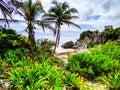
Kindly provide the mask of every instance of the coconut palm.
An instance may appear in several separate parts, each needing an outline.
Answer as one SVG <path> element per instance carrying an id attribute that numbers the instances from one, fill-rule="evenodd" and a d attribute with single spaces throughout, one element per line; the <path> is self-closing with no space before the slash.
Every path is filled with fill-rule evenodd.
<path id="1" fill-rule="evenodd" d="M 53 29 L 50 25 L 49 27 L 49 24 L 45 23 L 44 21 L 36 19 L 39 17 L 37 17 L 40 13 L 44 13 L 44 11 L 42 5 L 40 1 L 37 1 L 33 3 L 32 0 L 28 0 L 27 2 L 18 2 L 15 0 L 13 0 L 13 2 L 16 7 L 15 13 L 18 14 L 24 18 L 24 20 L 18 20 L 27 24 L 26 32 L 27 30 L 28 34 L 28 39 L 32 42 L 30 43 L 35 44 L 35 36 L 34 35 L 35 25 L 41 25 L 44 31 L 44 27 L 46 27 L 52 29 L 54 32 L 54 27 Z"/>
<path id="2" fill-rule="evenodd" d="M 80 26 L 69 20 L 76 18 L 79 18 L 76 16 L 71 14 L 78 13 L 77 9 L 73 8 L 69 8 L 69 6 L 67 2 L 61 3 L 58 2 L 54 0 L 53 2 L 52 0 L 52 4 L 55 5 L 49 9 L 47 14 L 44 15 L 43 18 L 46 22 L 51 23 L 55 23 L 56 34 L 55 32 L 56 36 L 56 42 L 54 50 L 55 53 L 56 48 L 59 44 L 60 38 L 61 29 L 61 25 L 65 24 L 69 25 L 73 25 L 79 28 L 80 28 Z"/>
<path id="3" fill-rule="evenodd" d="M 0 10 L 2 14 L 3 15 L 5 20 L 9 26 L 8 20 L 7 17 L 7 16 L 11 18 L 12 20 L 11 13 L 11 12 L 7 4 L 2 0 L 0 0 Z M 1 18 L 1 20 L 2 20 L 2 19 Z"/>

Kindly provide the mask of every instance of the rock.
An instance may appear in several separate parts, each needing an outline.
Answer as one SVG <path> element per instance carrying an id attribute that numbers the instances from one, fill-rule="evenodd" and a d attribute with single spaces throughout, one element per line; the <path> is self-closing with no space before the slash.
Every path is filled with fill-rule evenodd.
<path id="1" fill-rule="evenodd" d="M 81 40 L 80 40 L 76 42 L 75 43 L 73 47 L 73 49 L 81 49 L 79 48 L 83 49 L 87 49 L 87 44 L 85 44 L 85 41 Z"/>
<path id="2" fill-rule="evenodd" d="M 79 49 L 81 47 L 79 45 L 75 45 L 71 48 L 75 49 Z"/>
<path id="3" fill-rule="evenodd" d="M 67 42 L 60 47 L 62 47 L 66 49 L 68 48 L 72 48 L 74 46 L 74 42 L 73 41 L 69 41 Z"/>

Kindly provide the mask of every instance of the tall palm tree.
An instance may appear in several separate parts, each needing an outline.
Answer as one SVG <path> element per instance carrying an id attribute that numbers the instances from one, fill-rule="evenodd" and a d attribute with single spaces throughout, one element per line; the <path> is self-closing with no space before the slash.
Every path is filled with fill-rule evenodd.
<path id="1" fill-rule="evenodd" d="M 40 1 L 37 1 L 33 3 L 32 0 L 28 0 L 27 2 L 17 2 L 14 0 L 13 0 L 14 2 L 15 7 L 16 5 L 16 12 L 15 10 L 16 14 L 18 14 L 24 18 L 25 19 L 21 22 L 25 22 L 27 25 L 26 31 L 28 32 L 28 39 L 32 42 L 30 43 L 35 44 L 35 39 L 34 32 L 36 23 L 37 25 L 41 25 L 44 31 L 44 27 L 51 28 L 49 29 L 54 30 L 54 28 L 50 27 L 49 24 L 48 24 L 41 20 L 38 20 L 37 17 L 40 13 L 44 13 L 44 11 L 42 5 Z"/>
<path id="2" fill-rule="evenodd" d="M 52 4 L 55 5 L 49 9 L 47 15 L 46 13 L 43 17 L 44 20 L 46 20 L 46 22 L 51 23 L 55 23 L 56 35 L 56 42 L 54 50 L 55 53 L 56 48 L 59 44 L 60 38 L 61 29 L 61 25 L 65 24 L 69 25 L 73 25 L 79 28 L 80 28 L 80 26 L 69 20 L 76 18 L 79 18 L 76 16 L 71 14 L 78 13 L 77 9 L 73 8 L 70 8 L 68 4 L 69 3 L 63 2 L 65 3 L 60 3 L 55 0 L 53 2 L 52 0 Z"/>

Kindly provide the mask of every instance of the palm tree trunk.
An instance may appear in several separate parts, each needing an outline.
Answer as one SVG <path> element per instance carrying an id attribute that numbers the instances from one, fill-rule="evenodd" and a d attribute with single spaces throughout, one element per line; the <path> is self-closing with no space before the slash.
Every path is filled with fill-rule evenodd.
<path id="1" fill-rule="evenodd" d="M 55 45 L 54 52 L 55 54 L 56 49 L 59 44 L 60 38 L 60 24 L 58 24 L 57 28 L 57 32 Z"/>
<path id="2" fill-rule="evenodd" d="M 28 30 L 29 30 L 28 34 L 28 38 L 31 42 L 32 45 L 36 44 L 35 43 L 35 39 L 33 27 L 31 21 L 28 26 Z"/>

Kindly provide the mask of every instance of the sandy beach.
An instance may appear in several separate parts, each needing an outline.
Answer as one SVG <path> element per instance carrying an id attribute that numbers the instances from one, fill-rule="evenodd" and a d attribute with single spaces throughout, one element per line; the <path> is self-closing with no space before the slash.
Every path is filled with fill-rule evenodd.
<path id="1" fill-rule="evenodd" d="M 78 53 L 82 53 L 89 52 L 89 50 L 85 48 L 75 49 L 69 48 L 71 49 L 65 49 L 61 47 L 58 47 L 56 50 L 56 55 L 65 63 L 63 64 L 68 64 L 67 57 L 68 59 L 68 55 L 72 55 Z"/>
<path id="2" fill-rule="evenodd" d="M 71 49 L 65 49 L 61 47 L 58 47 L 56 50 L 56 54 L 60 54 L 64 53 L 62 54 L 67 53 L 77 53 L 82 52 L 80 53 L 84 52 L 88 52 L 90 51 L 86 48 L 75 49 L 69 48 Z"/>

